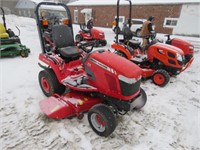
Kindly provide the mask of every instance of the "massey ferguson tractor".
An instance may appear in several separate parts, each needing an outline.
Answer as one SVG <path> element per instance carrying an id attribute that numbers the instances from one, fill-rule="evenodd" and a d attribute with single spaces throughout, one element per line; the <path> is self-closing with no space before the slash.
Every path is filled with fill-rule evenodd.
<path id="1" fill-rule="evenodd" d="M 38 77 L 40 86 L 46 98 L 40 101 L 40 107 L 42 112 L 50 118 L 55 118 L 59 119 L 64 118 L 70 118 L 75 116 L 82 120 L 84 112 L 88 112 L 88 121 L 94 131 L 101 136 L 109 136 L 115 129 L 117 125 L 117 117 L 120 115 L 124 115 L 129 111 L 135 109 L 140 109 L 145 105 L 147 98 L 145 91 L 140 87 L 142 70 L 136 65 L 128 60 L 121 57 L 107 50 L 97 50 L 92 52 L 93 46 L 96 44 L 93 42 L 79 43 L 79 45 L 75 45 L 73 34 L 73 29 L 70 12 L 67 6 L 61 3 L 41 2 L 37 6 L 35 11 L 39 36 L 40 37 L 42 52 L 39 56 L 41 70 Z M 64 18 L 59 18 L 60 20 L 54 23 L 47 17 L 41 15 L 45 8 L 45 7 L 52 8 L 51 10 L 56 10 L 64 14 Z M 46 40 L 49 38 L 44 35 L 49 35 L 50 40 Z"/>

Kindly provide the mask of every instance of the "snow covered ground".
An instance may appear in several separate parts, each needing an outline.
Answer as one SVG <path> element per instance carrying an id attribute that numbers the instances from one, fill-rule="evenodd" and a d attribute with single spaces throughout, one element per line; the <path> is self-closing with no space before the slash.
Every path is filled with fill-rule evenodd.
<path id="1" fill-rule="evenodd" d="M 35 20 L 33 19 L 9 15 L 6 16 L 7 22 L 7 26 L 17 32 L 15 25 L 19 27 L 21 31 L 21 42 L 31 49 L 31 53 L 28 58 L 14 57 L 16 58 L 1 58 L 0 61 L 0 149 L 5 150 L 46 150 L 44 149 L 53 150 L 105 150 L 109 149 L 122 150 L 200 150 L 200 73 L 200 39 L 189 37 L 180 37 L 191 41 L 195 46 L 195 59 L 191 67 L 177 77 L 172 77 L 169 84 L 165 87 L 161 88 L 152 84 L 150 80 L 143 82 L 141 86 L 146 92 L 148 96 L 148 101 L 144 108 L 140 111 L 131 112 L 119 118 L 118 126 L 111 136 L 106 138 L 97 136 L 90 127 L 85 114 L 83 120 L 79 120 L 75 118 L 58 120 L 48 118 L 42 114 L 39 108 L 39 101 L 45 98 L 39 86 L 38 79 L 38 74 L 41 69 L 38 65 L 38 55 L 41 51 Z M 110 45 L 113 41 L 115 36 L 111 29 L 105 28 L 101 28 L 105 33 L 108 45 L 105 47 L 111 49 Z M 74 25 L 74 32 L 76 35 L 80 26 Z M 158 34 L 161 38 L 164 35 Z"/>

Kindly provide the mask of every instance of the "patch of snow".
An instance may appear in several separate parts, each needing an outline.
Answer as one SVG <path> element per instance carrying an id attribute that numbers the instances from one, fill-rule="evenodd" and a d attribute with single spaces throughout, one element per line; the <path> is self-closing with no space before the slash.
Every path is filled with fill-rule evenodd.
<path id="1" fill-rule="evenodd" d="M 39 101 L 45 98 L 39 85 L 38 78 L 38 74 L 41 69 L 38 65 L 38 57 L 41 52 L 41 48 L 35 20 L 33 19 L 11 15 L 6 15 L 7 26 L 12 29 L 17 33 L 16 25 L 21 29 L 21 42 L 30 48 L 31 52 L 28 58 L 15 57 L 13 58 L 1 58 L 0 62 L 0 141 L 1 149 L 17 149 L 21 150 L 36 149 L 57 149 L 62 150 L 66 149 L 75 150 L 79 149 L 86 150 L 104 150 L 111 149 L 120 150 L 124 149 L 145 150 L 196 150 L 200 150 L 200 101 L 199 97 L 200 93 L 200 58 L 200 38 L 177 36 L 180 38 L 186 39 L 193 43 L 195 47 L 195 59 L 192 66 L 176 77 L 170 77 L 170 83 L 166 86 L 161 88 L 153 84 L 151 80 L 143 81 L 141 87 L 146 91 L 148 98 L 147 105 L 140 111 L 129 112 L 118 119 L 118 125 L 114 132 L 108 138 L 100 137 L 93 132 L 87 120 L 87 113 L 81 121 L 75 118 L 71 119 L 49 119 L 39 110 Z M 113 43 L 115 35 L 111 28 L 99 28 L 104 31 L 108 45 L 103 48 L 112 50 L 110 46 Z M 79 25 L 74 25 L 74 34 L 78 33 L 79 29 Z M 163 38 L 162 33 L 157 35 Z"/>

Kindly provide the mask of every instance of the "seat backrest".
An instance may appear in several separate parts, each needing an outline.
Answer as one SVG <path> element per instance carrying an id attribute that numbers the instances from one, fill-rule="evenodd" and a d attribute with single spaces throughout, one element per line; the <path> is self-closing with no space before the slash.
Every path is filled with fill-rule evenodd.
<path id="1" fill-rule="evenodd" d="M 54 25 L 52 29 L 52 35 L 53 41 L 56 47 L 57 48 L 61 48 L 70 46 L 74 46 L 75 45 L 73 36 L 71 28 L 66 25 Z"/>
<path id="2" fill-rule="evenodd" d="M 124 34 L 123 32 L 124 38 L 125 41 L 130 40 L 132 39 L 133 35 L 133 34 L 130 28 L 129 27 L 125 27 L 124 30 Z"/>
<path id="3" fill-rule="evenodd" d="M 5 33 L 6 33 L 6 30 L 3 24 L 1 22 L 0 25 L 0 34 Z"/>
<path id="4" fill-rule="evenodd" d="M 1 22 L 0 25 L 0 38 L 8 38 L 9 37 L 8 33 L 7 33 L 5 28 L 3 24 Z"/>

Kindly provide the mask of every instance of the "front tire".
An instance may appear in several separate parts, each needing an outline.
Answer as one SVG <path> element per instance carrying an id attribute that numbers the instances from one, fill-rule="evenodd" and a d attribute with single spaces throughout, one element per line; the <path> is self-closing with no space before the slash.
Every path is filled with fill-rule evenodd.
<path id="1" fill-rule="evenodd" d="M 59 82 L 55 74 L 52 69 L 48 69 L 40 71 L 39 76 L 38 74 L 39 82 L 40 86 L 45 96 L 46 95 L 48 97 L 53 95 L 55 93 L 60 94 L 60 95 L 64 93 L 65 89 L 65 86 L 59 83 Z"/>
<path id="2" fill-rule="evenodd" d="M 83 37 L 79 34 L 77 34 L 75 38 L 75 40 L 77 43 L 81 43 L 79 42 L 83 41 Z"/>
<path id="3" fill-rule="evenodd" d="M 21 57 L 28 57 L 28 52 L 23 50 L 20 52 Z"/>
<path id="4" fill-rule="evenodd" d="M 102 104 L 97 104 L 90 109 L 88 113 L 88 120 L 90 125 L 94 132 L 100 136 L 102 136 L 106 137 L 110 135 L 115 129 L 117 125 L 116 119 L 114 114 L 110 108 L 106 105 Z"/>
<path id="5" fill-rule="evenodd" d="M 101 42 L 101 46 L 106 46 L 107 45 L 107 41 L 106 40 L 102 40 Z"/>
<path id="6" fill-rule="evenodd" d="M 153 73 L 152 78 L 153 83 L 161 87 L 163 87 L 169 82 L 170 78 L 169 73 L 166 71 L 162 69 L 158 69 L 160 70 L 157 70 Z"/>

